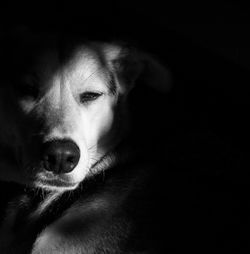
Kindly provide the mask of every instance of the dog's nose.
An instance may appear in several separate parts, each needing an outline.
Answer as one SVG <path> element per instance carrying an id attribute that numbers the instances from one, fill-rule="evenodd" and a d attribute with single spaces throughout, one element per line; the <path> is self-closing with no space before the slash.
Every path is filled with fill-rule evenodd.
<path id="1" fill-rule="evenodd" d="M 46 142 L 43 147 L 43 161 L 45 169 L 48 171 L 59 174 L 64 173 L 69 173 L 75 168 L 79 161 L 80 156 L 80 152 L 79 148 L 73 141 L 63 140 L 53 140 L 55 141 Z"/>

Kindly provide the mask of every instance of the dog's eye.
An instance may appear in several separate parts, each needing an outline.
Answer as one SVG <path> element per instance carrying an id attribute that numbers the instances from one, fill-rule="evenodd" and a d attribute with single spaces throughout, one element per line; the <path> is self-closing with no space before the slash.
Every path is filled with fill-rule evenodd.
<path id="1" fill-rule="evenodd" d="M 80 95 L 80 99 L 81 103 L 85 103 L 93 101 L 100 97 L 102 94 L 103 93 L 91 92 L 85 92 Z"/>

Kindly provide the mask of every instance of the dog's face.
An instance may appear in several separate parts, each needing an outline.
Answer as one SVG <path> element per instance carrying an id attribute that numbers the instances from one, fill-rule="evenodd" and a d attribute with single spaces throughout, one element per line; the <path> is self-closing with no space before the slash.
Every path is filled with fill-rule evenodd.
<path id="1" fill-rule="evenodd" d="M 59 49 L 55 46 L 32 48 L 30 55 L 25 52 L 17 52 L 13 61 L 16 61 L 14 75 L 0 87 L 1 92 L 0 113 L 0 154 L 1 178 L 51 190 L 60 190 L 73 189 L 85 178 L 109 166 L 112 158 L 109 153 L 118 143 L 122 137 L 125 122 L 121 120 L 126 118 L 124 108 L 127 94 L 142 69 L 141 61 L 134 56 L 128 58 L 128 51 L 119 46 L 101 43 L 90 43 L 80 45 L 67 52 L 67 57 L 62 57 Z"/>

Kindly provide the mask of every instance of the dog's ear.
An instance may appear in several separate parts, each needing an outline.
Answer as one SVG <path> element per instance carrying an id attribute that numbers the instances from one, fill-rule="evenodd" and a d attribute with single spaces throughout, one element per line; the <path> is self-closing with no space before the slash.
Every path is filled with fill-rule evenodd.
<path id="1" fill-rule="evenodd" d="M 172 76 L 171 72 L 168 68 L 167 66 L 162 63 L 155 57 L 149 54 L 143 53 L 142 53 L 138 56 L 140 61 L 141 61 L 143 66 L 142 71 L 140 74 L 139 78 L 141 78 L 144 83 L 158 91 L 166 93 L 167 92 L 171 89 L 172 85 Z"/>
<path id="2" fill-rule="evenodd" d="M 115 76 L 120 85 L 121 92 L 129 92 L 137 82 L 141 82 L 161 92 L 167 92 L 171 89 L 172 81 L 171 73 L 167 67 L 161 63 L 154 57 L 146 53 L 141 52 L 135 49 L 124 47 L 113 46 L 109 48 L 106 52 L 108 55 L 108 61 Z"/>

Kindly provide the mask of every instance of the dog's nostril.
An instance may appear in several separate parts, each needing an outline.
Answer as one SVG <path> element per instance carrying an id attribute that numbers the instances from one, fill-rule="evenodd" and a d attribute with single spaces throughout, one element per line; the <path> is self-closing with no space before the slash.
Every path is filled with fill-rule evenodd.
<path id="1" fill-rule="evenodd" d="M 48 142 L 44 144 L 43 155 L 43 163 L 46 170 L 51 171 L 55 173 L 68 173 L 72 171 L 76 166 L 77 165 L 80 158 L 80 151 L 78 147 L 74 142 L 66 140 L 53 140 L 55 141 Z"/>
<path id="2" fill-rule="evenodd" d="M 46 155 L 44 158 L 44 160 L 48 165 L 52 166 L 56 165 L 57 161 L 56 155 L 55 157 L 53 154 L 48 154 L 50 155 Z"/>
<path id="3" fill-rule="evenodd" d="M 75 161 L 75 157 L 74 156 L 70 156 L 67 158 L 67 162 L 70 163 L 74 163 Z"/>

